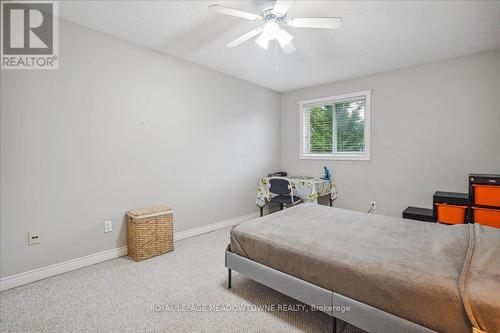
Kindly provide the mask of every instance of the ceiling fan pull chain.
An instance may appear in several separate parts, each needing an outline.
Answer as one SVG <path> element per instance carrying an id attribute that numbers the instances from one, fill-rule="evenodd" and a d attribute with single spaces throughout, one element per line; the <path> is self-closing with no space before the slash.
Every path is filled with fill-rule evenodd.
<path id="1" fill-rule="evenodd" d="M 279 74 L 278 59 L 278 43 L 279 42 L 275 41 L 275 72 L 277 76 Z"/>

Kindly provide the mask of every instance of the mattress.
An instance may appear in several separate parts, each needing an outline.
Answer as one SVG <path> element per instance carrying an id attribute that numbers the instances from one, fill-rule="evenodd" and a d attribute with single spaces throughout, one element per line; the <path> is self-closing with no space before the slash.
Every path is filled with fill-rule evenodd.
<path id="1" fill-rule="evenodd" d="M 362 213 L 312 204 L 304 204 L 235 226 L 231 232 L 231 251 L 237 254 L 324 288 L 338 293 L 439 332 L 471 332 L 472 320 L 475 326 L 489 332 L 500 332 L 500 320 L 497 315 L 500 311 L 500 230 L 478 225 L 444 225 Z"/>

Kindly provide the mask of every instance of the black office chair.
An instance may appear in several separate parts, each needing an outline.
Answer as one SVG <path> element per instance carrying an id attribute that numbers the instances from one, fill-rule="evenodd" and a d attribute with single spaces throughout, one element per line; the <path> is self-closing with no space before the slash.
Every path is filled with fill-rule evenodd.
<path id="1" fill-rule="evenodd" d="M 288 178 L 280 177 L 269 177 L 269 191 L 277 196 L 272 197 L 270 201 L 280 204 L 280 210 L 283 210 L 285 206 L 294 205 L 301 202 L 302 200 L 301 198 L 293 195 L 293 188 L 291 183 Z"/>

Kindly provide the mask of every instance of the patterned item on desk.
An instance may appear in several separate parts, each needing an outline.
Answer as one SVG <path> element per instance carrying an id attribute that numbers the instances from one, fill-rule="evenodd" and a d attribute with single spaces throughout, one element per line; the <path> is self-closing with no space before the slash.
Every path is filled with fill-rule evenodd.
<path id="1" fill-rule="evenodd" d="M 334 180 L 327 180 L 312 178 L 297 178 L 291 177 L 290 179 L 295 196 L 298 196 L 306 202 L 316 201 L 318 197 L 324 196 L 329 194 L 331 199 L 334 200 L 337 198 L 337 193 Z M 259 186 L 257 192 L 257 197 L 256 202 L 257 206 L 262 207 L 265 205 L 265 201 L 269 200 L 273 197 L 269 191 L 269 177 L 259 179 Z"/>

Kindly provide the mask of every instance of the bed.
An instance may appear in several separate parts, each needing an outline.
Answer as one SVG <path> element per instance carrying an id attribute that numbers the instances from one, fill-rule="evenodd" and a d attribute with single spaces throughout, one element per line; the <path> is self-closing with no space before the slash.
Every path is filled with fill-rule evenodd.
<path id="1" fill-rule="evenodd" d="M 334 317 L 370 332 L 448 332 L 453 333 L 477 331 L 500 332 L 500 229 L 471 224 L 451 226 L 362 213 L 312 204 L 303 204 L 264 217 L 246 222 L 234 227 L 230 234 L 230 243 L 226 252 L 226 266 L 229 270 L 229 287 L 232 269 L 244 275 L 307 304 L 312 305 Z M 337 311 L 347 306 L 351 311 Z"/>

